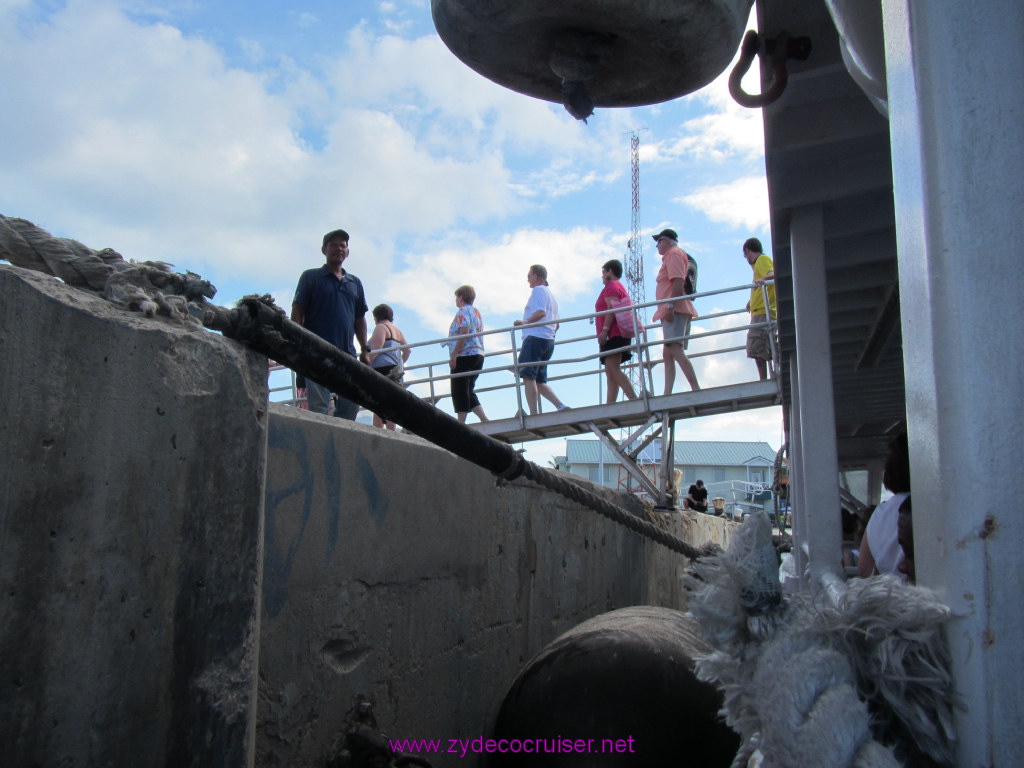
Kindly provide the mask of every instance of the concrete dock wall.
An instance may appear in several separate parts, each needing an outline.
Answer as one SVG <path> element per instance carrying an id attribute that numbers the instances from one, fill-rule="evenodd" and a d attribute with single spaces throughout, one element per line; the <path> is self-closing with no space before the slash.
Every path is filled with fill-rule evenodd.
<path id="1" fill-rule="evenodd" d="M 526 481 L 500 484 L 493 475 L 421 440 L 272 404 L 269 430 L 257 765 L 320 766 L 331 756 L 348 712 L 360 695 L 371 701 L 381 730 L 395 739 L 464 739 L 486 734 L 506 690 L 524 663 L 559 634 L 592 616 L 623 606 L 646 604 L 685 607 L 679 578 L 684 558 L 592 512 Z M 709 516 L 686 513 L 685 519 L 656 516 L 676 533 L 693 541 L 723 540 L 729 526 Z M 456 765 L 453 755 L 429 755 L 434 766 Z"/>
<path id="2" fill-rule="evenodd" d="M 0 682 L 1 764 L 13 766 L 246 766 L 252 764 L 266 409 L 266 360 L 198 327 L 139 317 L 40 274 L 0 264 Z"/>
<path id="3" fill-rule="evenodd" d="M 347 713 L 360 695 L 371 701 L 380 728 L 394 738 L 471 738 L 487 732 L 505 691 L 523 664 L 559 634 L 594 615 L 637 603 L 684 607 L 681 557 L 596 514 L 525 481 L 499 484 L 493 476 L 421 440 L 266 403 L 266 360 L 200 327 L 142 318 L 36 273 L 0 264 L 0 681 L 0 740 L 4 765 L 77 766 L 320 766 L 335 754 Z M 690 542 L 725 541 L 729 525 L 706 515 L 653 518 Z M 432 755 L 434 766 L 457 764 L 450 756 Z"/>

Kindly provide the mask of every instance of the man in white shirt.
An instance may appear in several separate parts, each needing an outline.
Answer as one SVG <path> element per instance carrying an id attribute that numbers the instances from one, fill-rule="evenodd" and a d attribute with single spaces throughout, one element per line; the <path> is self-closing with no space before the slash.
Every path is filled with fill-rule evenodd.
<path id="1" fill-rule="evenodd" d="M 539 395 L 545 396 L 559 411 L 567 409 L 547 383 L 547 365 L 529 365 L 533 363 L 546 363 L 552 356 L 554 348 L 554 339 L 558 324 L 558 304 L 548 286 L 546 268 L 541 265 L 532 265 L 529 270 L 527 278 L 531 289 L 531 295 L 524 311 L 524 319 L 513 322 L 515 326 L 526 325 L 546 320 L 544 325 L 524 328 L 522 332 L 523 341 L 518 360 L 519 364 L 527 366 L 520 369 L 519 374 L 523 381 L 527 403 L 531 416 L 538 412 Z"/>

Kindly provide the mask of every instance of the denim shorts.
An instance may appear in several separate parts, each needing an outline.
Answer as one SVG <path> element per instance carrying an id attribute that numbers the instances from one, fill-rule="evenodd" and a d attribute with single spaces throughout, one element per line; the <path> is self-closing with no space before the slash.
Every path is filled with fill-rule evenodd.
<path id="1" fill-rule="evenodd" d="M 535 336 L 530 336 L 523 340 L 523 345 L 520 352 L 518 361 L 520 365 L 536 362 L 546 362 L 552 357 L 554 349 L 554 339 L 548 339 Z M 529 366 L 520 368 L 520 374 L 522 378 L 534 379 L 539 384 L 547 383 L 547 365 Z"/>

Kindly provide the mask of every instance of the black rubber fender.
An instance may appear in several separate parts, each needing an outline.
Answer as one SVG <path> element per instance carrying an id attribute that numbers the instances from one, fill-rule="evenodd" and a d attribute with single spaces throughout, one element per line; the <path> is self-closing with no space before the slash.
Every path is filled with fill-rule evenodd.
<path id="1" fill-rule="evenodd" d="M 526 664 L 506 693 L 493 727 L 491 751 L 485 754 L 481 764 L 493 768 L 514 765 L 571 767 L 576 766 L 672 765 L 676 768 L 730 766 L 741 739 L 717 716 L 723 699 L 716 688 L 695 678 L 694 655 L 709 651 L 695 621 L 680 611 L 652 606 L 636 606 L 617 610 L 590 619 L 557 638 Z"/>

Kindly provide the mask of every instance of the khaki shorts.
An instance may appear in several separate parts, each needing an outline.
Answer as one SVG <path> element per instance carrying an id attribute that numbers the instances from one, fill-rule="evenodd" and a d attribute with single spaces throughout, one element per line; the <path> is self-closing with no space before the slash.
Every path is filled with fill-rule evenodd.
<path id="1" fill-rule="evenodd" d="M 667 322 L 663 319 L 661 322 L 663 333 L 663 338 L 667 339 L 671 339 L 689 335 L 692 316 L 677 313 L 673 315 L 673 320 Z M 684 340 L 670 343 L 680 343 L 684 350 L 687 349 L 689 339 L 682 339 Z"/>
<path id="2" fill-rule="evenodd" d="M 746 342 L 746 353 L 748 358 L 763 360 L 772 360 L 772 348 L 767 325 L 756 328 L 752 328 L 748 330 Z M 767 319 L 766 315 L 759 314 L 751 315 L 750 324 L 765 323 Z"/>

